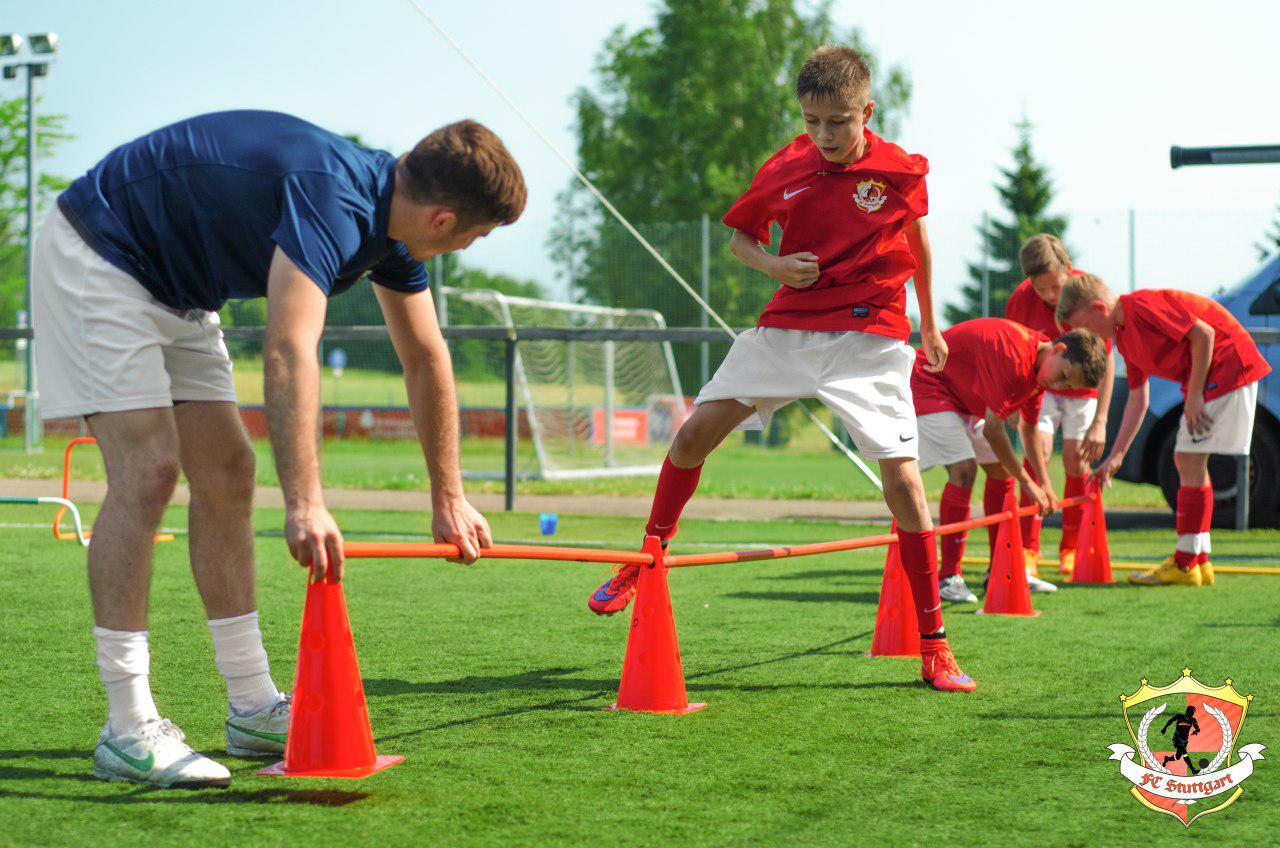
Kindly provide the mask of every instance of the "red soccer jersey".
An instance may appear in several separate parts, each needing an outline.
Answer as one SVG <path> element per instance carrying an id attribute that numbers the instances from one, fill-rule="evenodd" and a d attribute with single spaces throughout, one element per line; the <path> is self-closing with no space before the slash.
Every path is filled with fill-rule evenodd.
<path id="1" fill-rule="evenodd" d="M 1210 299 L 1184 291 L 1166 290 L 1141 290 L 1119 296 L 1124 324 L 1116 326 L 1116 345 L 1126 364 L 1128 386 L 1132 388 L 1142 385 L 1149 376 L 1162 377 L 1180 383 L 1184 396 L 1191 367 L 1191 347 L 1187 335 L 1197 320 L 1203 320 L 1216 331 L 1203 398 L 1210 400 L 1261 379 L 1272 371 L 1248 333 L 1222 305 Z"/>
<path id="2" fill-rule="evenodd" d="M 1056 324 L 1055 309 L 1047 304 L 1036 292 L 1028 277 L 1013 290 L 1006 304 L 1005 317 L 1042 333 L 1052 340 L 1059 338 L 1065 332 Z M 1091 398 L 1097 397 L 1097 388 L 1079 388 L 1078 389 L 1048 390 L 1060 396 Z M 1069 270 L 1071 276 L 1080 276 L 1086 272 L 1074 268 Z M 1112 347 L 1111 340 L 1106 340 L 1107 349 L 1109 354 Z"/>
<path id="3" fill-rule="evenodd" d="M 966 416 L 985 417 L 987 410 L 992 408 L 1000 418 L 1006 418 L 1015 411 L 1020 411 L 1026 420 L 1033 422 L 1038 419 L 1043 390 L 1037 381 L 1036 359 L 1039 343 L 1049 340 L 1043 334 L 1016 322 L 1000 318 L 983 318 L 962 322 L 943 332 L 949 351 L 946 364 L 941 374 L 925 370 L 926 361 L 923 349 L 918 351 L 911 382 L 916 415 L 953 411 Z"/>
<path id="4" fill-rule="evenodd" d="M 818 256 L 819 279 L 805 290 L 781 286 L 760 317 L 757 325 L 790 329 L 837 331 L 858 330 L 906 340 L 911 329 L 906 314 L 905 283 L 916 270 L 905 233 L 907 223 L 927 214 L 926 161 L 864 129 L 867 148 L 861 160 L 846 166 L 829 163 L 806 135 L 801 135 L 762 165 L 748 190 L 731 207 L 722 222 L 767 244 L 770 239 L 770 226 L 775 220 L 782 225 L 781 255 L 808 251 Z"/>

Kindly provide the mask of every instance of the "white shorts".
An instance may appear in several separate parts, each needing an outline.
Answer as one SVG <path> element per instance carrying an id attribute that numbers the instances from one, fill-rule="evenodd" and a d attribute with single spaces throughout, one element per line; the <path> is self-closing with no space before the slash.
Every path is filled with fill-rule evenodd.
<path id="1" fill-rule="evenodd" d="M 236 401 L 231 365 L 216 313 L 197 310 L 182 312 L 159 303 L 139 282 L 101 257 L 84 241 L 56 206 L 43 226 L 35 247 L 32 289 L 37 377 L 42 419 L 84 416 L 96 413 L 172 406 L 175 401 Z"/>
<path id="2" fill-rule="evenodd" d="M 1052 434 L 1061 426 L 1064 440 L 1082 441 L 1095 416 L 1098 402 L 1096 397 L 1077 397 L 1061 395 L 1046 391 L 1043 395 L 1037 428 L 1041 432 Z"/>
<path id="3" fill-rule="evenodd" d="M 983 433 L 984 419 L 970 416 L 964 416 L 952 411 L 919 415 L 918 422 L 920 441 L 920 466 L 922 471 L 938 466 L 948 466 L 968 460 L 975 460 L 982 465 L 997 463 L 997 459 Z"/>
<path id="4" fill-rule="evenodd" d="M 832 332 L 756 327 L 739 334 L 723 362 L 695 400 L 695 404 L 732 399 L 757 410 L 738 429 L 764 429 L 777 410 L 800 398 L 816 398 L 841 419 L 862 456 L 874 460 L 917 457 L 917 432 L 909 379 L 915 356 L 913 349 L 901 340 L 860 331 Z"/>
<path id="5" fill-rule="evenodd" d="M 1253 427 L 1256 414 L 1258 383 L 1254 382 L 1231 391 L 1205 403 L 1205 411 L 1213 421 L 1209 433 L 1193 437 L 1188 430 L 1185 415 L 1180 418 L 1175 447 L 1175 451 L 1180 453 L 1246 455 L 1250 452 Z"/>

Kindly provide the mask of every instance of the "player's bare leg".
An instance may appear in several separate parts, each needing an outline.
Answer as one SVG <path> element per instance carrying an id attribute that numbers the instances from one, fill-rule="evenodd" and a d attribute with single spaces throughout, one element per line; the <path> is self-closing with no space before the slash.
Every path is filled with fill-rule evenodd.
<path id="1" fill-rule="evenodd" d="M 967 530 L 939 537 L 940 560 L 939 573 L 939 589 L 942 600 L 951 602 L 976 603 L 978 598 L 968 587 L 961 574 L 963 556 L 967 540 Z M 969 520 L 973 485 L 976 480 L 978 465 L 975 460 L 969 459 L 946 466 L 948 482 L 943 491 L 940 504 L 940 523 L 944 525 Z"/>
<path id="2" fill-rule="evenodd" d="M 227 751 L 240 756 L 275 756 L 283 751 L 289 716 L 289 701 L 279 693 L 271 677 L 259 625 L 256 598 L 252 516 L 255 456 L 234 402 L 191 401 L 175 406 L 182 467 L 190 485 L 189 538 L 191 566 L 206 612 L 214 646 L 216 664 L 226 681 L 228 697 Z"/>
<path id="3" fill-rule="evenodd" d="M 703 462 L 739 424 L 753 414 L 755 409 L 731 399 L 712 401 L 698 405 L 676 434 L 660 473 L 646 535 L 658 536 L 665 543 L 676 533 L 679 517 L 685 505 L 696 489 Z M 614 575 L 592 594 L 588 602 L 589 609 L 600 615 L 611 615 L 625 608 L 634 595 L 640 572 L 640 566 L 618 566 Z"/>
<path id="4" fill-rule="evenodd" d="M 1027 572 L 1030 576 L 1038 578 L 1038 567 L 1041 557 L 1041 546 L 1040 539 L 1042 527 L 1042 516 L 1037 513 L 1029 516 L 1024 516 L 1020 519 Z M 1053 458 L 1053 434 L 1037 429 L 1036 434 L 1046 458 L 1046 468 Z M 1025 507 L 1034 501 L 1028 492 L 1020 492 L 1019 505 Z M 1024 468 L 1034 477 L 1034 473 L 1028 463 L 1024 462 Z"/>
<path id="5" fill-rule="evenodd" d="M 109 489 L 94 527 L 94 538 L 88 552 L 88 572 L 94 612 L 99 674 L 107 691 L 109 716 L 93 754 L 93 773 L 100 778 L 165 786 L 222 786 L 232 779 L 226 768 L 186 747 L 181 730 L 158 715 L 149 686 L 149 651 L 146 624 L 154 536 L 178 478 L 178 439 L 172 412 L 168 407 L 96 414 L 86 419 L 103 455 Z"/>
<path id="6" fill-rule="evenodd" d="M 909 582 L 916 609 L 918 629 L 921 635 L 922 679 L 932 687 L 945 691 L 973 691 L 977 686 L 957 665 L 950 649 L 943 626 L 937 575 L 937 549 L 933 525 L 917 461 L 910 458 L 882 459 L 879 464 L 885 500 L 898 522 L 898 539 L 900 559 Z"/>
<path id="7" fill-rule="evenodd" d="M 1213 584 L 1213 571 L 1208 559 L 1209 529 L 1212 523 L 1213 491 L 1208 470 L 1208 454 L 1175 452 L 1174 459 L 1180 478 L 1175 519 L 1177 536 L 1175 552 L 1158 565 L 1140 574 L 1130 574 L 1129 582 L 1141 585 L 1174 585 L 1203 586 Z"/>

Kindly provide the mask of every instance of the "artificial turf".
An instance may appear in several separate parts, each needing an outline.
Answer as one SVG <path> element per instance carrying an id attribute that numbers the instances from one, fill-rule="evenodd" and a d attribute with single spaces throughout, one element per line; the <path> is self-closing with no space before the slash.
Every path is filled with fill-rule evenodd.
<path id="1" fill-rule="evenodd" d="M 495 561 L 468 567 L 435 562 L 368 560 L 351 564 L 345 585 L 378 748 L 408 761 L 362 782 L 256 778 L 259 763 L 222 754 L 223 693 L 181 542 L 157 547 L 150 620 L 156 700 L 196 747 L 228 764 L 236 778 L 229 790 L 158 790 L 93 780 L 88 756 L 106 711 L 95 669 L 82 550 L 29 528 L 0 528 L 0 844 L 39 845 L 402 845 L 1104 845 L 1181 838 L 1264 845 L 1280 825 L 1280 796 L 1271 762 L 1263 762 L 1234 806 L 1184 827 L 1137 805 L 1108 755 L 1107 744 L 1129 741 L 1117 696 L 1135 691 L 1141 678 L 1169 683 L 1185 664 L 1211 686 L 1230 676 L 1241 691 L 1255 695 L 1240 741 L 1271 745 L 1280 735 L 1278 578 L 1222 575 L 1213 589 L 1070 588 L 1036 600 L 1040 618 L 1016 619 L 975 615 L 970 606 L 949 606 L 946 621 L 959 661 L 981 686 L 974 695 L 943 695 L 921 687 L 913 660 L 867 658 L 883 559 L 880 551 L 675 571 L 670 579 L 690 697 L 711 706 L 683 717 L 610 713 L 628 629 L 627 615 L 600 620 L 585 610 L 585 598 L 602 577 L 600 566 Z M 305 581 L 277 536 L 279 512 L 257 512 L 260 599 L 266 643 L 279 684 L 291 682 Z M 681 538 L 702 543 L 803 542 L 884 530 L 786 522 L 687 521 Z M 631 548 L 637 541 L 635 521 L 561 516 L 560 541 L 597 540 Z M 338 517 L 346 529 L 372 534 L 422 531 L 422 516 L 351 511 Z M 1117 556 L 1155 555 L 1169 543 L 1167 530 L 1112 534 Z M 1223 557 L 1277 550 L 1276 533 L 1214 534 Z M 537 515 L 492 515 L 498 537 L 535 536 Z M 14 506 L 2 515 L 10 525 L 44 520 L 47 512 Z M 172 510 L 165 523 L 181 525 L 183 510 Z"/>

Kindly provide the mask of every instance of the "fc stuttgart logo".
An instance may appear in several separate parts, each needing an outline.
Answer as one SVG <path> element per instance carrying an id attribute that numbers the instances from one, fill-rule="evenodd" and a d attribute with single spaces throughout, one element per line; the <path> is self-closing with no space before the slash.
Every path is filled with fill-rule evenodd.
<path id="1" fill-rule="evenodd" d="M 871 178 L 857 183 L 853 199 L 856 205 L 864 211 L 870 213 L 877 211 L 883 206 L 887 198 L 885 194 L 886 183 Z"/>
<path id="2" fill-rule="evenodd" d="M 1122 776 L 1131 783 L 1130 793 L 1147 809 L 1177 818 L 1187 827 L 1199 817 L 1223 810 L 1238 798 L 1243 790 L 1241 783 L 1253 774 L 1255 763 L 1263 760 L 1264 745 L 1254 743 L 1236 747 L 1246 713 L 1254 695 L 1242 696 L 1233 686 L 1229 677 L 1221 687 L 1208 687 L 1193 678 L 1189 668 L 1182 669 L 1182 677 L 1164 687 L 1151 687 L 1145 677 L 1136 693 L 1120 696 L 1125 721 L 1137 750 L 1123 743 L 1110 745 L 1111 760 L 1118 761 Z M 1173 750 L 1152 750 L 1152 745 Z"/>

